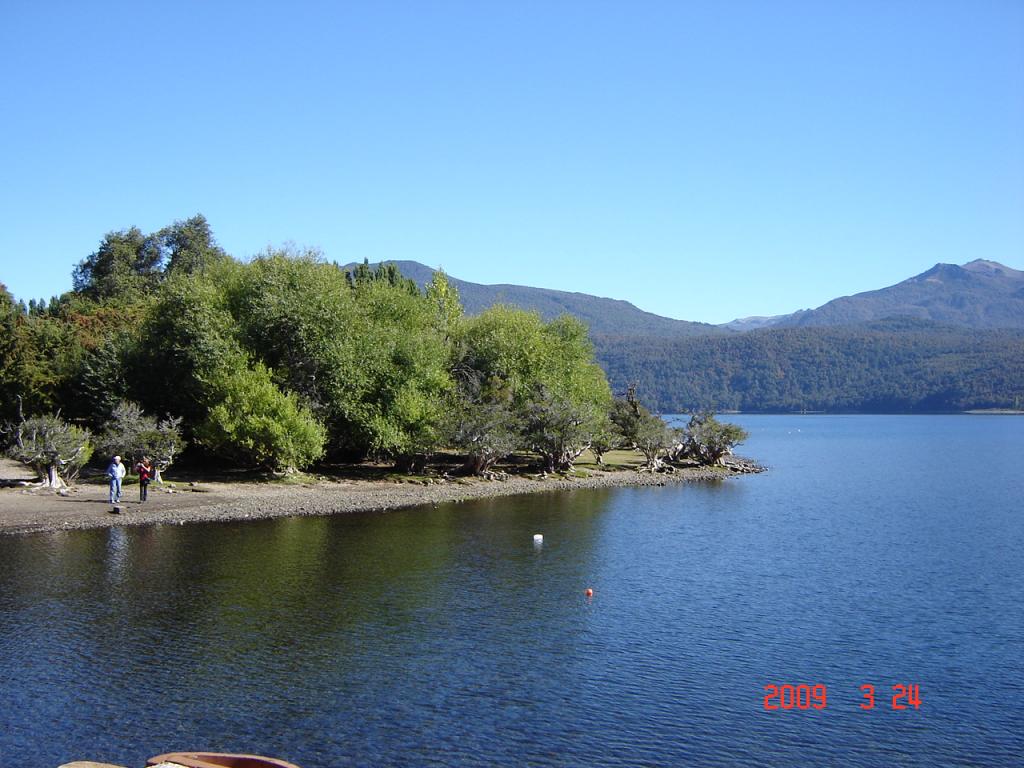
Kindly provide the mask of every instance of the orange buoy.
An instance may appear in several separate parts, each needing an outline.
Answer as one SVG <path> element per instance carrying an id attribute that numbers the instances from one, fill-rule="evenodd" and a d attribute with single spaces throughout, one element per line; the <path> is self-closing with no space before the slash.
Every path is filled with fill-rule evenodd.
<path id="1" fill-rule="evenodd" d="M 592 598 L 594 593 L 592 588 L 587 588 L 585 591 L 585 596 L 588 598 Z"/>

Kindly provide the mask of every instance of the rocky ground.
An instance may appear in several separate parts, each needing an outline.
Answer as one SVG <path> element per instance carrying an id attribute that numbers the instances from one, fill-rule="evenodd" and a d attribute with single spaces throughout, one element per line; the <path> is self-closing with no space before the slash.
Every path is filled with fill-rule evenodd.
<path id="1" fill-rule="evenodd" d="M 15 484 L 32 480 L 32 474 L 16 463 L 0 460 L 0 484 L 11 486 L 0 488 L 0 534 L 9 534 L 143 524 L 231 520 L 385 510 L 494 496 L 616 486 L 660 485 L 716 480 L 763 469 L 745 459 L 731 459 L 728 466 L 715 468 L 698 467 L 679 469 L 670 474 L 652 474 L 624 468 L 616 471 L 584 470 L 571 477 L 522 475 L 493 480 L 470 478 L 439 478 L 405 481 L 336 477 L 298 482 L 175 482 L 172 476 L 163 486 L 151 485 L 147 502 L 139 503 L 137 484 L 126 485 L 118 514 L 113 513 L 106 484 L 78 483 L 65 494 Z"/>

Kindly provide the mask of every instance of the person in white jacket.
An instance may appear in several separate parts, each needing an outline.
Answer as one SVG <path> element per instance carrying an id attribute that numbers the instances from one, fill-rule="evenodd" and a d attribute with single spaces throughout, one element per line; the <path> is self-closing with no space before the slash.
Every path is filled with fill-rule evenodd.
<path id="1" fill-rule="evenodd" d="M 109 479 L 110 486 L 110 491 L 109 496 L 111 505 L 120 502 L 121 496 L 121 483 L 126 473 L 126 469 L 119 456 L 115 455 L 107 469 L 107 475 Z"/>

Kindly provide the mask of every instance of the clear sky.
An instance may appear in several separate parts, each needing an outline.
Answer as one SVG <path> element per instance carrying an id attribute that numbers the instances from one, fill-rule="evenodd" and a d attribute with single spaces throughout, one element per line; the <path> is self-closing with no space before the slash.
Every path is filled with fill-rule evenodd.
<path id="1" fill-rule="evenodd" d="M 147 232 L 203 212 L 223 248 L 241 259 L 285 241 L 320 247 L 332 261 L 413 259 L 474 282 L 527 284 L 625 299 L 659 315 L 711 322 L 818 306 L 833 297 L 890 285 L 941 262 L 962 263 L 983 257 L 1024 269 L 1024 3 L 1019 0 L 675 1 L 525 0 L 453 2 L 62 2 L 3 0 L 0 16 L 0 278 L 18 298 L 47 297 L 70 288 L 72 268 L 110 231 L 136 226 Z"/>

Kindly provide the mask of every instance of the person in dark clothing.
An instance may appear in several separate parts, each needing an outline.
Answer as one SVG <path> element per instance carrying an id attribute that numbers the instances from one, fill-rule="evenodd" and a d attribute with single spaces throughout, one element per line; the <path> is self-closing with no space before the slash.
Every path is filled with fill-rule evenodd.
<path id="1" fill-rule="evenodd" d="M 153 474 L 152 466 L 149 458 L 145 457 L 138 462 L 135 468 L 139 476 L 140 503 L 146 502 L 148 494 L 148 486 Z"/>

